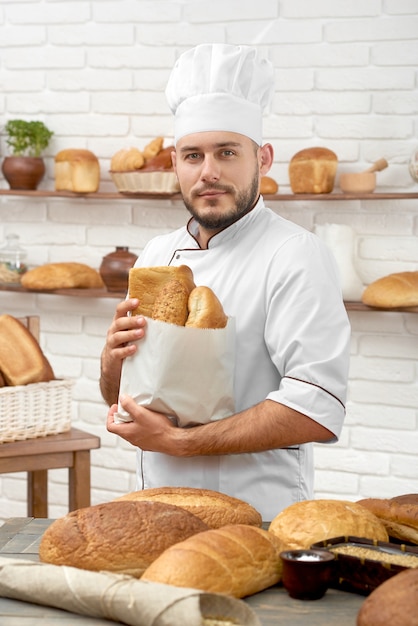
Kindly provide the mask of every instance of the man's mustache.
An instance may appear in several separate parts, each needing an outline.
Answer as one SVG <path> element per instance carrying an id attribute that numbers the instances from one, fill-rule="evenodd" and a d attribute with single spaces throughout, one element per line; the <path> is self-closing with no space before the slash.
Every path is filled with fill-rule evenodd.
<path id="1" fill-rule="evenodd" d="M 211 184 L 207 184 L 196 189 L 192 193 L 192 197 L 197 197 L 207 192 L 214 191 L 218 191 L 226 193 L 233 193 L 234 191 L 232 187 L 225 185 L 217 183 L 213 183 Z"/>

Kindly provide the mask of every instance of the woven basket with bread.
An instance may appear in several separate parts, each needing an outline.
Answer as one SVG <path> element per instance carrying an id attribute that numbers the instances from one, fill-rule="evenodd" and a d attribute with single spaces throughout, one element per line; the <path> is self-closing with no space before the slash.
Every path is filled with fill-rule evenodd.
<path id="1" fill-rule="evenodd" d="M 115 153 L 111 159 L 110 174 L 115 185 L 121 193 L 129 193 L 172 194 L 179 191 L 177 178 L 173 170 L 171 156 L 174 146 L 163 147 L 164 137 L 157 137 L 146 145 L 142 151 L 135 147 L 124 148 Z"/>

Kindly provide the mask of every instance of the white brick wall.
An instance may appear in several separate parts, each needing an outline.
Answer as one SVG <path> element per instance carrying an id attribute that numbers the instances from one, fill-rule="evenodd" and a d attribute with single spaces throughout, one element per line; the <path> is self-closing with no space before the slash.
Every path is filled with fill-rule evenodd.
<path id="1" fill-rule="evenodd" d="M 276 156 L 272 171 L 283 192 L 288 191 L 287 165 L 294 152 L 311 145 L 324 145 L 336 151 L 340 162 L 339 171 L 359 170 L 384 155 L 391 167 L 378 174 L 379 190 L 417 191 L 407 169 L 408 157 L 418 142 L 417 54 L 418 2 L 414 0 L 353 0 L 349 3 L 329 0 L 268 0 L 256 3 L 250 0 L 117 1 L 95 2 L 2 0 L 0 7 L 0 128 L 11 118 L 42 119 L 55 133 L 46 157 L 47 175 L 41 187 L 53 188 L 53 154 L 66 147 L 88 147 L 101 159 L 101 190 L 114 190 L 108 174 L 110 157 L 119 148 L 135 144 L 141 147 L 155 135 L 171 136 L 172 123 L 163 92 L 170 69 L 181 50 L 206 41 L 256 44 L 272 59 L 276 69 L 276 92 L 273 105 L 265 120 L 265 138 L 274 145 Z M 346 424 L 339 444 L 316 447 L 316 489 L 318 497 L 358 498 L 377 495 L 386 496 L 418 490 L 418 371 L 418 316 L 414 314 L 353 312 L 349 314 L 352 325 L 352 354 Z M 98 390 L 99 356 L 116 301 L 0 292 L 0 313 L 41 315 L 42 345 L 57 374 L 75 378 L 73 424 L 101 436 L 102 448 L 92 452 L 92 502 L 98 503 L 135 488 L 135 450 L 105 431 L 106 408 Z M 127 245 L 137 254 L 151 237 L 184 224 L 187 214 L 180 202 L 115 200 L 100 201 L 11 197 L 2 197 L 0 207 L 0 242 L 8 232 L 18 232 L 33 264 L 64 260 L 77 260 L 98 267 L 103 256 L 117 245 Z M 352 202 L 272 202 L 273 210 L 309 229 L 324 223 L 349 224 L 356 232 L 355 255 L 358 272 L 365 284 L 392 271 L 418 269 L 418 216 L 416 200 Z M 0 477 L 0 519 L 26 514 L 25 477 L 19 473 Z M 50 477 L 50 516 L 66 513 L 66 471 L 54 470 Z M 1 155 L 7 154 L 3 134 L 0 138 Z"/>

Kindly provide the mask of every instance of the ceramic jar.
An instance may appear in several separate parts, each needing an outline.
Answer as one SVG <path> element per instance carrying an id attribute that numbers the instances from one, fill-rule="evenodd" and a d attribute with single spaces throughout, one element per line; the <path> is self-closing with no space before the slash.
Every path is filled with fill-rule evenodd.
<path id="1" fill-rule="evenodd" d="M 129 251 L 128 246 L 117 246 L 115 250 L 103 257 L 99 270 L 102 279 L 105 284 L 108 291 L 115 292 L 123 292 L 127 290 L 128 284 L 129 271 L 137 259 L 137 255 Z"/>
<path id="2" fill-rule="evenodd" d="M 46 170 L 44 161 L 41 157 L 13 156 L 9 156 L 4 159 L 2 163 L 2 172 L 11 189 L 18 190 L 36 190 L 44 175 Z"/>

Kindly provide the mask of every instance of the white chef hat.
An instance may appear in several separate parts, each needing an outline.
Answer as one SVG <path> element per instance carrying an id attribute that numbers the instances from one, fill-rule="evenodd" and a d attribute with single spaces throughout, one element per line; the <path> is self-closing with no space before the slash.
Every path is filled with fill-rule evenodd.
<path id="1" fill-rule="evenodd" d="M 256 48 L 249 46 L 238 46 L 223 44 L 201 44 L 181 55 L 174 66 L 166 88 L 166 95 L 169 106 L 175 116 L 174 129 L 174 138 L 175 144 L 182 137 L 192 133 L 208 131 L 228 131 L 243 134 L 254 140 L 260 146 L 262 142 L 262 110 L 270 103 L 274 90 L 274 70 L 272 64 L 266 59 L 261 57 Z"/>

